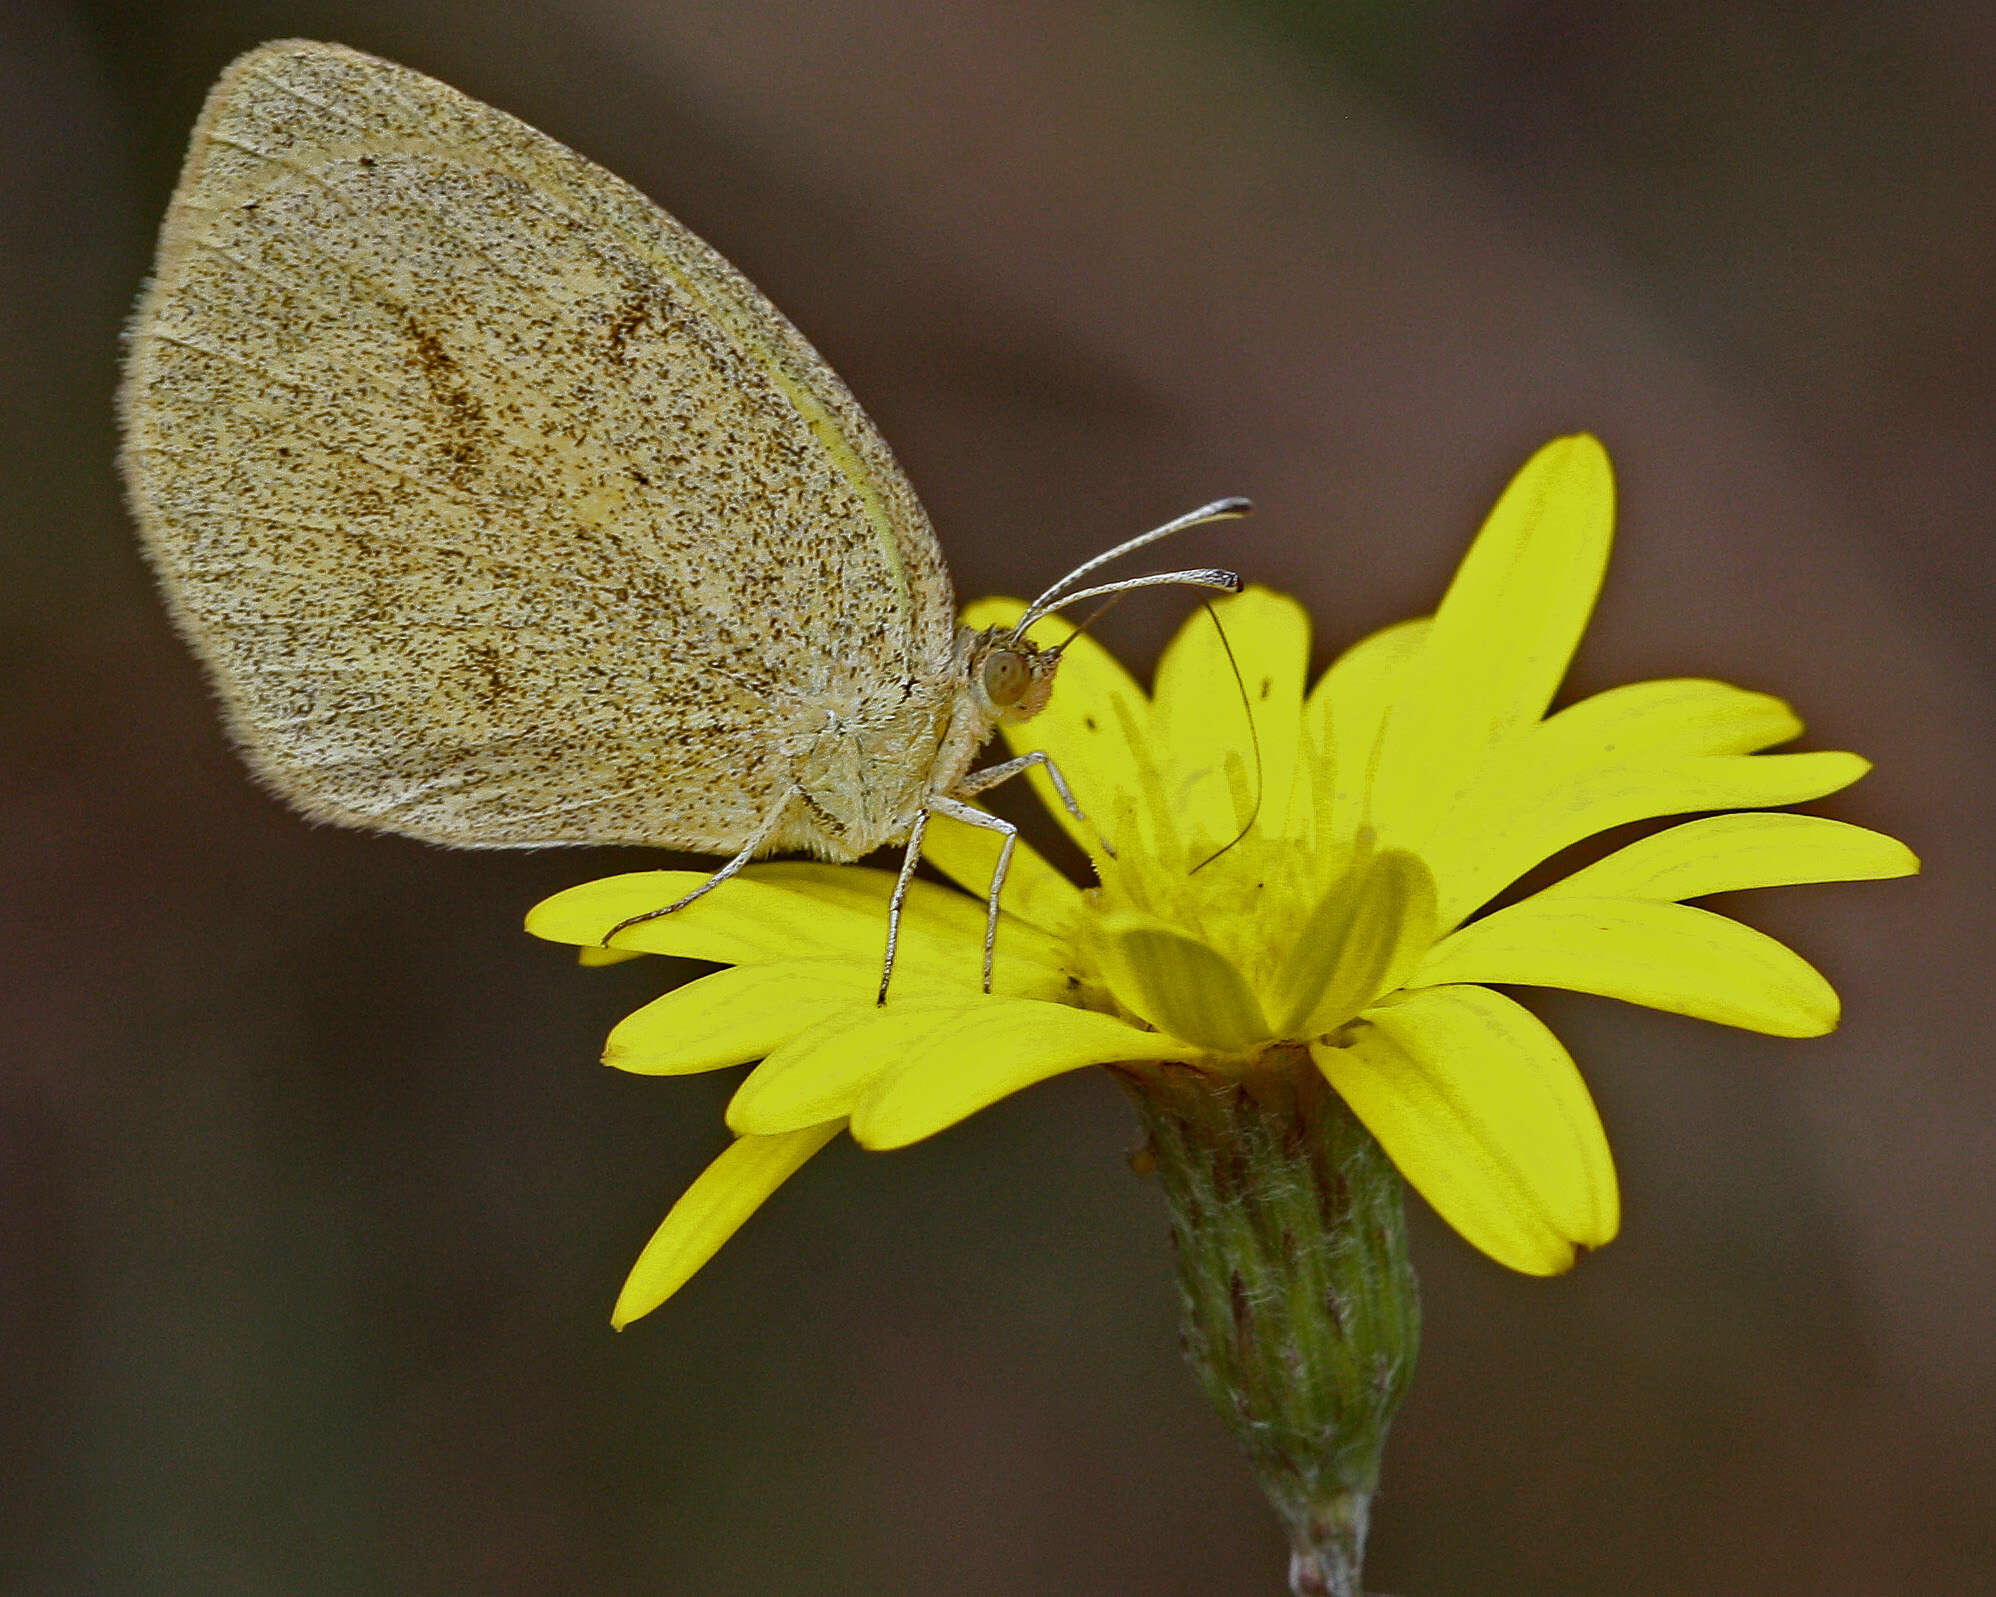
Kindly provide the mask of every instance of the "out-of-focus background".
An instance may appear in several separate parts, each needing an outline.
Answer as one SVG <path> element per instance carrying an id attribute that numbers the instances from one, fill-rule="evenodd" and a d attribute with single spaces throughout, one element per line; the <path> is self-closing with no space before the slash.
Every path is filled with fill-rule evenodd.
<path id="1" fill-rule="evenodd" d="M 602 1031 L 659 985 L 656 962 L 587 973 L 518 930 L 537 897 L 643 855 L 467 855 L 303 826 L 244 779 L 135 552 L 112 467 L 116 343 L 204 88 L 237 50 L 284 34 L 334 38 L 403 60 L 521 115 L 631 179 L 724 250 L 806 329 L 881 422 L 935 515 L 962 595 L 1026 589 L 1114 539 L 1222 492 L 1254 495 L 1259 518 L 1194 546 L 1308 601 L 1325 656 L 1369 627 L 1428 607 L 1498 486 L 1547 436 L 1584 426 L 1608 440 L 1624 486 L 1620 546 L 1573 690 L 1654 674 L 1712 674 L 1794 698 L 1817 746 L 1858 748 L 1879 770 L 1821 810 L 1905 835 L 1928 862 L 1917 881 L 1760 894 L 1743 911 L 1820 962 L 1848 1004 L 1834 1038 L 1783 1042 L 1578 998 L 1544 1000 L 1602 1102 L 1627 1193 L 1622 1239 L 1558 1281 L 1506 1275 L 1414 1207 L 1429 1318 L 1423 1364 L 1389 1451 L 1370 1584 L 1402 1596 L 1996 1591 L 1996 1064 L 1991 1061 L 1991 491 L 1996 481 L 1996 11 L 1970 0 L 1633 4 L 975 0 L 13 1 L 0 10 L 0 411 L 0 836 L 6 839 L 0 1097 L 0 1590 L 25 1594 L 523 1593 L 1230 1594 L 1280 1590 L 1279 1533 L 1178 1360 L 1162 1204 L 1125 1166 L 1131 1118 L 1100 1076 L 1061 1080 L 892 1157 L 835 1149 L 798 1179 L 672 1305 L 619 1337 L 606 1314 L 626 1266 L 679 1187 L 719 1148 L 726 1081 L 632 1079 L 594 1064 Z M 1185 606 L 1169 596 L 1125 605 L 1111 641 L 1146 661 Z"/>

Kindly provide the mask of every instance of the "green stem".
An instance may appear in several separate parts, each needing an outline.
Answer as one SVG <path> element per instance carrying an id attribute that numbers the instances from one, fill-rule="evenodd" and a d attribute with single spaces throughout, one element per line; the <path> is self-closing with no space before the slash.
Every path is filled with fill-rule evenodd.
<path id="1" fill-rule="evenodd" d="M 1370 1507 L 1388 1429 L 1411 1374 L 1419 1337 L 1418 1291 L 1405 1246 L 1402 1181 L 1384 1153 L 1298 1048 L 1277 1048 L 1247 1071 L 1229 1074 L 1169 1063 L 1124 1068 L 1117 1073 L 1143 1113 L 1147 1151 L 1169 1202 L 1181 1293 L 1183 1350 L 1217 1411 L 1234 1433 L 1289 1533 L 1292 1549 L 1290 1584 L 1297 1597 L 1362 1597 L 1361 1570 Z"/>

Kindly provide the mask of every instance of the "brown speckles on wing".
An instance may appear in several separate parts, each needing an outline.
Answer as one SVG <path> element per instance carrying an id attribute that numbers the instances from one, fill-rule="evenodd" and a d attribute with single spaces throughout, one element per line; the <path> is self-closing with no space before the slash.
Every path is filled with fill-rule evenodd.
<path id="1" fill-rule="evenodd" d="M 125 471 L 151 553 L 183 627 L 208 664 L 258 772 L 310 814 L 462 844 L 624 840 L 729 851 L 788 794 L 795 753 L 832 713 L 848 713 L 886 682 L 931 680 L 950 660 L 954 605 L 925 516 L 868 421 L 808 345 L 723 261 L 629 187 L 519 122 L 416 74 L 330 45 L 271 45 L 237 62 L 210 97 L 162 236 L 157 275 L 135 322 L 125 388 Z"/>

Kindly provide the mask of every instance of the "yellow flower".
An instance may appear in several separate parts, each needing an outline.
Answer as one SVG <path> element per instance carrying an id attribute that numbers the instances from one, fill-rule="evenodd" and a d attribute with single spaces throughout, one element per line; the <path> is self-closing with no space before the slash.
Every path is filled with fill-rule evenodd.
<path id="1" fill-rule="evenodd" d="M 605 1062 L 639 1073 L 682 1074 L 758 1061 L 726 1114 L 736 1139 L 675 1206 L 636 1264 L 613 1314 L 618 1326 L 650 1311 L 686 1281 L 770 1193 L 843 1129 L 870 1150 L 914 1143 L 1039 1080 L 1087 1065 L 1176 1061 L 1231 1074 L 1301 1047 L 1433 1209 L 1477 1247 L 1518 1271 L 1553 1274 L 1618 1230 L 1617 1180 L 1597 1113 L 1573 1061 L 1549 1029 L 1495 986 L 1569 987 L 1781 1036 L 1821 1035 L 1838 1021 L 1838 998 L 1822 976 L 1783 944 L 1685 900 L 1738 889 L 1909 874 L 1918 861 L 1894 839 L 1825 818 L 1765 810 L 1841 790 L 1868 769 L 1853 753 L 1759 753 L 1797 737 L 1802 725 L 1781 700 L 1701 678 L 1633 683 L 1546 713 L 1595 601 L 1610 545 L 1614 491 L 1605 452 L 1580 436 L 1541 449 L 1501 497 L 1434 616 L 1387 627 L 1345 652 L 1306 694 L 1309 622 L 1293 600 L 1253 589 L 1191 619 L 1165 654 L 1148 697 L 1107 651 L 1083 636 L 1068 646 L 1049 709 L 1007 735 L 1016 751 L 1047 750 L 1089 818 L 1076 823 L 1036 771 L 1041 798 L 1092 860 L 1101 885 L 1083 891 L 1021 843 L 1005 891 L 993 993 L 980 991 L 985 892 L 997 847 L 991 834 L 938 818 L 925 857 L 967 892 L 918 881 L 908 900 L 891 1001 L 875 1006 L 890 873 L 797 862 L 757 866 L 685 910 L 618 935 L 616 949 L 696 957 L 729 966 L 664 995 L 612 1031 Z M 646 872 L 585 884 L 538 905 L 527 929 L 589 950 L 612 924 L 696 886 L 698 873 Z M 1514 902 L 1485 911 L 1522 874 L 1610 827 L 1698 813 Z M 994 599 L 965 616 L 978 627 L 1015 621 L 1023 607 Z M 1038 642 L 1061 643 L 1072 629 L 1057 617 L 1040 624 Z"/>

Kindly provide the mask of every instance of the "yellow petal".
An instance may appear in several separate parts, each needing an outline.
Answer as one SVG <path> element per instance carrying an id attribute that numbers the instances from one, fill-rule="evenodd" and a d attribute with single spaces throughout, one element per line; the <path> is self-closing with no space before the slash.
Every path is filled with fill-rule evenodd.
<path id="1" fill-rule="evenodd" d="M 1824 817 L 1782 812 L 1745 812 L 1705 817 L 1641 839 L 1549 887 L 1542 895 L 1675 901 L 1735 890 L 1810 883 L 1880 879 L 1917 873 L 1920 862 L 1909 848 L 1889 836 Z"/>
<path id="2" fill-rule="evenodd" d="M 739 965 L 815 957 L 877 964 L 884 957 L 887 901 L 894 879 L 886 872 L 855 868 L 790 864 L 755 867 L 680 910 L 617 933 L 613 946 Z M 918 986 L 975 987 L 982 981 L 983 907 L 953 890 L 917 881 L 907 901 L 895 972 L 896 989 Z M 553 941 L 591 945 L 622 918 L 671 903 L 707 879 L 699 871 L 638 872 L 582 884 L 535 905 L 526 922 L 529 933 Z M 1046 961 L 1066 958 L 1059 942 L 1021 923 L 1002 929 L 995 984 L 1016 991 L 1064 991 L 1066 975 Z"/>
<path id="3" fill-rule="evenodd" d="M 1540 853 L 1521 864 L 1492 839 L 1508 837 L 1527 851 L 1541 846 L 1529 837 L 1535 819 L 1561 815 L 1581 804 L 1616 772 L 1655 772 L 1687 757 L 1742 756 L 1798 736 L 1802 725 L 1785 702 L 1706 679 L 1669 679 L 1625 685 L 1581 700 L 1495 749 L 1461 799 L 1424 835 L 1389 834 L 1389 840 L 1422 853 L 1438 878 L 1445 924 L 1467 912 L 1547 854 Z M 1567 838 L 1558 848 L 1618 821 L 1595 825 L 1580 820 L 1557 829 Z M 1647 818 L 1700 804 L 1657 807 L 1626 818 Z M 1714 804 L 1790 802 L 1742 798 L 1714 800 Z M 1589 831 L 1566 835 L 1572 824 L 1589 824 Z"/>
<path id="4" fill-rule="evenodd" d="M 737 878 L 679 911 L 616 934 L 615 948 L 738 963 L 810 956 L 858 958 L 883 938 L 878 920 L 842 905 L 821 905 L 803 895 Z M 673 903 L 708 879 L 698 871 L 646 871 L 599 879 L 564 890 L 532 907 L 525 922 L 528 933 L 552 941 L 596 946 L 610 927 L 632 915 Z"/>
<path id="5" fill-rule="evenodd" d="M 1604 573 L 1612 532 L 1615 490 L 1605 450 L 1590 436 L 1554 440 L 1533 456 L 1505 491 L 1470 549 L 1440 606 L 1420 658 L 1385 730 L 1373 802 L 1382 835 L 1417 836 L 1455 800 L 1492 746 L 1540 719 L 1562 678 L 1590 614 Z"/>
<path id="6" fill-rule="evenodd" d="M 1822 797 L 1859 779 L 1870 768 L 1867 761 L 1846 752 L 1646 758 L 1632 763 L 1600 763 L 1570 767 L 1561 778 L 1549 772 L 1477 794 L 1473 818 L 1451 819 L 1445 831 L 1419 850 L 1437 878 L 1442 926 L 1454 925 L 1532 867 L 1585 838 L 1620 825 L 1684 812 L 1784 805 Z M 1498 801 L 1500 791 L 1508 791 L 1516 801 L 1508 806 Z"/>
<path id="7" fill-rule="evenodd" d="M 1096 1012 L 1028 1000 L 1006 1000 L 959 1014 L 924 1040 L 923 1048 L 900 1069 L 877 1079 L 852 1113 L 854 1139 L 869 1149 L 898 1148 L 934 1134 L 1008 1095 L 1058 1074 L 1089 1065 L 1141 1059 L 1188 1059 L 1200 1056 L 1198 1049 Z"/>
<path id="8" fill-rule="evenodd" d="M 1401 982 L 1427 951 L 1435 935 L 1435 894 L 1432 880 L 1419 859 L 1397 850 L 1370 856 L 1324 895 L 1296 936 L 1268 996 L 1269 1012 L 1276 1016 L 1276 1035 L 1289 1038 L 1318 1037 L 1334 1029 Z"/>
<path id="9" fill-rule="evenodd" d="M 1319 822 L 1317 844 L 1347 845 L 1370 824 L 1370 789 L 1377 772 L 1380 740 L 1390 708 L 1403 690 L 1433 624 L 1430 618 L 1418 618 L 1386 627 L 1355 644 L 1336 660 L 1311 691 L 1304 710 L 1304 734 L 1318 770 L 1318 803 L 1330 802 Z"/>
<path id="10" fill-rule="evenodd" d="M 1124 1006 L 1161 1031 L 1221 1054 L 1243 1052 L 1276 1035 L 1249 984 L 1237 968 L 1210 945 L 1160 919 L 1134 911 L 1123 911 L 1104 917 L 1092 947 L 1106 983 Z"/>
<path id="11" fill-rule="evenodd" d="M 1167 798 L 1177 810 L 1187 834 L 1209 849 L 1232 840 L 1252 816 L 1264 835 L 1284 836 L 1294 783 L 1310 637 L 1309 615 L 1296 601 L 1253 586 L 1237 596 L 1214 601 L 1189 617 L 1165 652 L 1158 667 L 1152 717 Z"/>
<path id="12" fill-rule="evenodd" d="M 1414 985 L 1474 982 L 1564 987 L 1779 1036 L 1816 1036 L 1834 1029 L 1840 1012 L 1837 995 L 1820 973 L 1783 944 L 1724 916 L 1677 903 L 1539 895 L 1471 923 L 1440 943 L 1412 980 Z"/>
<path id="13" fill-rule="evenodd" d="M 987 1005 L 1023 1001 L 923 991 L 894 995 L 884 1007 L 869 1003 L 834 1011 L 775 1050 L 745 1080 L 727 1107 L 727 1123 L 738 1134 L 775 1134 L 847 1116 L 876 1077 L 901 1065 L 926 1047 L 929 1036 L 966 1011 Z"/>
<path id="14" fill-rule="evenodd" d="M 739 1138 L 700 1175 L 676 1203 L 643 1250 L 623 1286 L 611 1317 L 618 1330 L 658 1307 L 690 1278 L 776 1189 L 838 1133 L 844 1122 L 836 1121 L 779 1136 Z"/>
<path id="15" fill-rule="evenodd" d="M 1016 918 L 1057 937 L 1069 936 L 1087 908 L 1081 891 L 1023 838 L 1016 843 L 1001 896 L 1003 916 Z M 932 816 L 925 838 L 923 859 L 982 902 L 988 895 L 1002 840 L 999 834 L 940 815 Z"/>
<path id="16" fill-rule="evenodd" d="M 1126 726 L 1147 738 L 1150 706 L 1141 688 L 1109 651 L 1088 635 L 1074 636 L 1074 623 L 1058 615 L 1036 622 L 1031 637 L 1040 647 L 1060 647 L 1064 650 L 1047 707 L 1027 722 L 1000 728 L 1014 754 L 1044 750 L 1060 769 L 1089 823 L 1076 823 L 1061 803 L 1043 771 L 1033 770 L 1028 777 L 1037 796 L 1079 846 L 1093 855 L 1099 848 L 1099 836 L 1109 830 L 1114 796 L 1128 787 Z M 980 628 L 1013 624 L 1026 608 L 1015 600 L 987 599 L 969 606 L 964 613 L 964 625 Z"/>
<path id="17" fill-rule="evenodd" d="M 606 1044 L 603 1063 L 629 1072 L 656 1075 L 685 1074 L 733 1066 L 761 1059 L 786 1042 L 843 1010 L 874 1010 L 880 973 L 874 964 L 831 960 L 797 960 L 731 967 L 689 982 L 633 1012 L 613 1029 Z"/>
<path id="18" fill-rule="evenodd" d="M 952 978 L 950 985 L 981 984 L 981 957 L 987 922 L 988 879 L 975 897 L 919 878 L 912 881 L 903 907 L 901 948 L 918 960 L 935 958 L 937 974 Z M 751 866 L 742 874 L 746 880 L 769 883 L 826 902 L 840 902 L 872 917 L 883 944 L 895 873 L 886 870 L 803 861 L 776 861 Z M 1041 994 L 1064 991 L 1071 956 L 1063 939 L 1017 916 L 1001 915 L 997 934 L 994 985 L 1000 991 Z M 966 966 L 960 950 L 975 949 L 975 958 Z"/>
<path id="19" fill-rule="evenodd" d="M 1572 1060 L 1552 1033 L 1517 1003 L 1480 987 L 1439 987 L 1417 992 L 1367 1012 L 1344 1046 L 1311 1045 L 1315 1062 L 1417 1191 L 1466 1239 L 1502 1264 L 1529 1274 L 1555 1274 L 1572 1264 L 1575 1244 L 1597 1248 L 1613 1238 L 1619 1226 L 1619 1202 L 1613 1164 L 1597 1112 Z"/>

